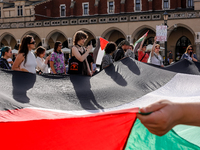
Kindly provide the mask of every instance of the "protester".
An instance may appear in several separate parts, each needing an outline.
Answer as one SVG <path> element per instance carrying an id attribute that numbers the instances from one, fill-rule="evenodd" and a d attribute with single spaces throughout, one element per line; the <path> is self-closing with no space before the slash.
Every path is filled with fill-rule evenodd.
<path id="1" fill-rule="evenodd" d="M 7 69 L 11 69 L 11 68 L 7 60 L 12 57 L 12 51 L 10 47 L 5 46 L 5 48 L 4 46 L 1 50 L 1 56 L 4 56 L 0 58 L 0 68 Z"/>
<path id="2" fill-rule="evenodd" d="M 114 53 L 114 60 L 117 61 L 118 61 L 125 57 L 125 52 L 129 49 L 130 43 L 126 40 L 124 40 L 119 43 L 117 51 Z"/>
<path id="3" fill-rule="evenodd" d="M 170 65 L 173 61 L 173 55 L 171 50 L 169 53 L 169 63 Z"/>
<path id="4" fill-rule="evenodd" d="M 186 50 L 186 52 L 182 55 L 181 59 L 186 59 L 191 60 L 197 62 L 198 61 L 197 58 L 196 54 L 193 53 L 193 49 L 194 50 L 192 45 L 189 45 Z"/>
<path id="5" fill-rule="evenodd" d="M 36 49 L 36 53 L 37 59 L 36 57 L 37 67 L 36 68 L 37 72 L 42 73 L 49 73 L 48 68 L 48 62 L 50 59 L 50 54 L 46 59 L 45 61 L 44 57 L 46 53 L 46 49 L 43 47 L 41 46 Z"/>
<path id="6" fill-rule="evenodd" d="M 113 59 L 112 56 L 116 49 L 117 45 L 113 42 L 109 42 L 106 46 L 105 49 L 105 53 L 106 53 L 103 58 L 102 61 L 102 66 L 101 64 L 102 68 L 103 69 L 104 69 L 113 63 Z"/>
<path id="7" fill-rule="evenodd" d="M 92 48 L 92 44 L 91 44 L 85 48 L 83 47 L 85 42 L 88 37 L 88 36 L 85 32 L 81 31 L 77 31 L 74 36 L 73 41 L 73 45 L 71 53 L 71 59 L 69 61 L 69 69 L 68 73 L 71 74 L 79 74 L 92 76 L 93 74 L 92 70 L 91 70 L 87 60 L 87 57 Z"/>
<path id="8" fill-rule="evenodd" d="M 162 100 L 144 108 L 141 108 L 140 111 L 142 113 L 147 113 L 152 112 L 151 114 L 147 115 L 137 114 L 138 118 L 141 122 L 150 132 L 159 136 L 161 136 L 165 134 L 170 130 L 176 125 L 181 124 L 189 125 L 200 126 L 200 118 L 199 120 L 200 113 L 199 108 L 200 110 L 200 103 L 177 103 L 171 102 L 167 100 Z"/>
<path id="9" fill-rule="evenodd" d="M 130 45 L 128 50 L 127 48 L 127 51 L 125 53 L 125 57 L 129 57 L 135 59 L 135 55 L 133 51 L 134 46 L 131 44 Z"/>
<path id="10" fill-rule="evenodd" d="M 160 45 L 155 43 L 157 42 L 156 41 L 157 37 L 154 38 L 154 43 L 152 48 L 152 52 L 151 50 L 150 55 L 148 59 L 148 63 L 153 63 L 151 64 L 157 65 L 163 67 L 164 67 L 163 63 L 163 59 L 161 55 L 159 53 L 160 49 Z"/>
<path id="11" fill-rule="evenodd" d="M 26 35 L 22 40 L 22 42 L 20 46 L 18 55 L 17 55 L 16 59 L 13 64 L 12 69 L 12 70 L 23 71 L 27 72 L 36 73 L 36 67 L 37 65 L 36 60 L 34 54 L 30 51 L 35 48 L 35 44 L 36 44 L 32 36 L 30 35 Z"/>
<path id="12" fill-rule="evenodd" d="M 62 43 L 59 41 L 57 41 L 54 46 L 54 52 L 52 53 L 50 57 L 50 61 L 51 73 L 54 74 L 66 74 L 65 60 L 64 55 L 61 50 L 62 48 Z"/>

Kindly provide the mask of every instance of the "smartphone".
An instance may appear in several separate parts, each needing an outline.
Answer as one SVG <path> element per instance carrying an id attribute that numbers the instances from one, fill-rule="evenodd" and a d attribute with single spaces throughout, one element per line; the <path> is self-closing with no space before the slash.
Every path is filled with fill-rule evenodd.
<path id="1" fill-rule="evenodd" d="M 190 52 L 190 57 L 191 57 L 193 52 Z"/>

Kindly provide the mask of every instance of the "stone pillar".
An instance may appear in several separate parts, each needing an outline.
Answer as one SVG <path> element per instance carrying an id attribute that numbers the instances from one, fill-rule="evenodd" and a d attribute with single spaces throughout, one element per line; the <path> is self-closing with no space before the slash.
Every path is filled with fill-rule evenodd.
<path id="1" fill-rule="evenodd" d="M 68 46 L 70 49 L 73 45 L 73 41 L 71 37 L 69 37 L 68 40 Z"/>
<path id="2" fill-rule="evenodd" d="M 48 46 L 47 42 L 45 38 L 42 38 L 42 46 L 47 49 L 48 47 Z"/>
<path id="3" fill-rule="evenodd" d="M 195 50 L 197 57 L 198 61 L 200 61 L 200 42 L 199 42 L 195 43 L 196 52 Z"/>
<path id="4" fill-rule="evenodd" d="M 126 40 L 130 43 L 132 43 L 131 40 L 131 35 L 127 35 L 127 36 Z"/>

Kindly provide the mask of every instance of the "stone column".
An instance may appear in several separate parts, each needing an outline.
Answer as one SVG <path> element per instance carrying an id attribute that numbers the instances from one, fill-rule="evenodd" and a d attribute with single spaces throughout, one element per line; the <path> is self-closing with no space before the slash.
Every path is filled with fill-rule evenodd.
<path id="1" fill-rule="evenodd" d="M 200 42 L 196 42 L 195 45 L 196 49 L 195 53 L 196 51 L 197 58 L 199 62 L 200 60 Z"/>
<path id="2" fill-rule="evenodd" d="M 68 46 L 70 49 L 73 45 L 73 41 L 71 37 L 69 37 L 68 40 Z"/>

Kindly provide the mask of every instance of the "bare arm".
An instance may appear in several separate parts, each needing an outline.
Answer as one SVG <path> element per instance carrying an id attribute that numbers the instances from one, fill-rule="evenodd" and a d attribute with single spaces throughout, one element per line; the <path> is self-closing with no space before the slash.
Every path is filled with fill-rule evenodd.
<path id="1" fill-rule="evenodd" d="M 163 100 L 158 102 L 157 102 L 147 107 L 141 109 L 141 112 L 145 113 L 150 112 L 154 112 L 149 115 L 144 116 L 146 115 L 137 114 L 137 116 L 148 130 L 152 133 L 157 135 L 161 136 L 165 134 L 170 130 L 176 125 L 181 124 L 189 125 L 200 126 L 200 122 L 199 118 L 200 114 L 199 108 L 200 110 L 200 103 L 174 103 L 167 100 Z"/>
<path id="2" fill-rule="evenodd" d="M 16 58 L 13 64 L 12 69 L 13 70 L 19 71 L 23 71 L 28 72 L 26 69 L 22 68 L 20 68 L 21 63 L 23 62 L 25 58 L 24 59 L 24 54 L 23 53 L 19 53 Z"/>
<path id="3" fill-rule="evenodd" d="M 50 65 L 51 69 L 54 74 L 58 74 L 57 73 L 55 70 L 54 66 L 54 62 L 52 61 L 50 61 Z"/>
<path id="4" fill-rule="evenodd" d="M 154 56 L 155 48 L 157 37 L 155 35 L 154 42 L 154 43 L 152 47 L 151 56 L 152 58 Z"/>
<path id="5" fill-rule="evenodd" d="M 86 50 L 85 54 L 81 55 L 78 50 L 75 46 L 73 47 L 72 48 L 72 55 L 76 57 L 76 59 L 77 59 L 81 62 L 83 62 L 87 57 L 92 47 L 91 46 L 90 44 L 87 48 L 87 52 Z"/>
<path id="6" fill-rule="evenodd" d="M 142 51 L 142 47 L 144 43 L 144 40 L 147 38 L 145 37 L 142 42 L 140 46 L 138 51 Z"/>

